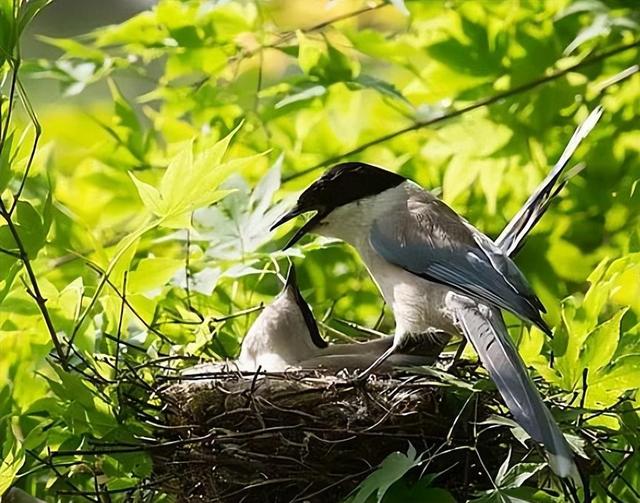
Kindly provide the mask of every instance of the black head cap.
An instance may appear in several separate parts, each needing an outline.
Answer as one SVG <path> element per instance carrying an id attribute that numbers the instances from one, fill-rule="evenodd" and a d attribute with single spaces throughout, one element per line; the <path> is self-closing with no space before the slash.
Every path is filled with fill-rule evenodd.
<path id="1" fill-rule="evenodd" d="M 375 166 L 359 162 L 347 162 L 335 166 L 326 171 L 320 178 L 313 183 L 300 195 L 294 208 L 277 221 L 271 228 L 272 230 L 299 215 L 312 211 L 317 212 L 310 220 L 297 231 L 284 248 L 290 247 L 319 222 L 336 208 L 361 199 L 378 194 L 407 180 L 400 175 Z"/>

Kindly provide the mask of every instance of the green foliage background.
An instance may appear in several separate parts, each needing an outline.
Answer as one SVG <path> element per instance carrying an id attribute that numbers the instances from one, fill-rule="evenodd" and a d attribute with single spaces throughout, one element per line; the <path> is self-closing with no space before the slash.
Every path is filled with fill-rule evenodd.
<path id="1" fill-rule="evenodd" d="M 640 386 L 640 257 L 638 217 L 640 209 L 640 134 L 639 11 L 634 0 L 410 1 L 255 1 L 166 0 L 118 25 L 103 27 L 76 39 L 43 39 L 61 52 L 55 60 L 22 60 L 18 42 L 22 30 L 46 0 L 0 0 L 0 80 L 2 84 L 0 147 L 0 403 L 0 494 L 14 484 L 48 501 L 82 501 L 102 491 L 99 501 L 164 500 L 153 488 L 149 458 L 138 453 L 80 454 L 104 443 L 126 445 L 150 434 L 150 423 L 128 413 L 118 383 L 134 368 L 148 380 L 157 369 L 144 363 L 163 356 L 168 365 L 187 365 L 192 357 L 233 358 L 258 306 L 278 293 L 288 260 L 295 259 L 305 294 L 329 339 L 340 340 L 360 336 L 338 322 L 342 319 L 392 332 L 393 322 L 365 269 L 349 247 L 309 237 L 297 249 L 281 253 L 284 231 L 273 237 L 267 230 L 300 191 L 327 166 L 342 159 L 358 159 L 394 169 L 429 188 L 442 190 L 442 198 L 489 235 L 496 235 L 554 163 L 578 122 L 601 102 L 605 116 L 577 154 L 587 169 L 571 181 L 516 259 L 546 305 L 555 334 L 553 341 L 514 325 L 513 334 L 528 365 L 551 386 L 553 402 L 583 407 L 579 416 L 560 415 L 567 426 L 583 427 L 582 440 L 573 442 L 602 466 L 591 485 L 597 501 L 640 501 L 638 390 Z M 525 483 L 508 470 L 490 466 L 497 489 L 476 497 L 498 501 L 509 496 L 526 501 L 562 501 L 536 481 L 538 467 L 512 467 L 534 476 Z M 13 79 L 19 62 L 24 85 L 60 86 L 62 96 L 36 107 L 42 137 L 23 85 Z M 59 340 L 70 366 L 65 371 L 52 348 L 52 333 Z M 395 485 L 383 501 L 405 501 L 408 489 Z M 409 469 L 416 460 L 414 453 L 401 462 Z"/>

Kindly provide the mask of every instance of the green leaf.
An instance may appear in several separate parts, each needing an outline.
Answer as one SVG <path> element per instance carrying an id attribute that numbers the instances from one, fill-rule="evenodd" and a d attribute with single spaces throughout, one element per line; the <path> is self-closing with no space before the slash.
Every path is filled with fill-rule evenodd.
<path id="1" fill-rule="evenodd" d="M 312 85 L 296 93 L 287 95 L 287 96 L 279 101 L 275 104 L 275 108 L 278 109 L 297 102 L 309 100 L 326 94 L 326 87 L 321 85 Z"/>
<path id="2" fill-rule="evenodd" d="M 14 2 L 12 1 L 4 0 L 0 2 L 0 72 L 8 57 L 14 55 L 16 45 L 19 33 L 14 12 Z M 4 76 L 0 73 L 0 78 Z"/>
<path id="3" fill-rule="evenodd" d="M 369 75 L 363 75 L 359 75 L 353 82 L 347 82 L 348 87 L 354 86 L 374 90 L 385 96 L 399 100 L 410 105 L 410 103 L 402 93 L 398 90 L 396 86 L 388 82 Z"/>
<path id="4" fill-rule="evenodd" d="M 577 0 L 570 4 L 556 15 L 555 19 L 558 20 L 571 15 L 584 12 L 598 13 L 607 12 L 608 10 L 607 6 L 599 0 Z"/>
<path id="5" fill-rule="evenodd" d="M 222 188 L 234 191 L 217 206 L 196 213 L 194 217 L 194 225 L 201 239 L 207 242 L 206 255 L 215 259 L 244 261 L 248 255 L 256 252 L 272 239 L 271 227 L 290 205 L 290 198 L 286 197 L 274 204 L 271 203 L 280 187 L 281 170 L 283 159 L 281 155 L 271 168 L 259 181 L 252 192 L 247 182 L 239 176 L 232 175 Z M 209 276 L 216 278 L 219 272 L 210 271 Z"/>
<path id="6" fill-rule="evenodd" d="M 0 465 L 0 495 L 5 493 L 12 485 L 20 469 L 25 461 L 25 453 L 20 443 L 15 438 L 11 437 L 5 440 L 3 447 L 4 456 Z"/>
<path id="7" fill-rule="evenodd" d="M 42 9 L 52 2 L 52 0 L 29 0 L 20 2 L 20 6 L 18 18 L 18 31 L 20 35 L 29 24 Z"/>
<path id="8" fill-rule="evenodd" d="M 162 225 L 172 228 L 180 228 L 189 227 L 192 212 L 199 208 L 208 206 L 225 197 L 231 191 L 219 190 L 219 185 L 232 173 L 257 160 L 263 154 L 232 160 L 222 164 L 222 159 L 232 138 L 242 125 L 238 125 L 232 132 L 212 145 L 207 145 L 195 156 L 193 152 L 193 145 L 191 141 L 185 143 L 171 161 L 161 180 L 159 192 L 150 186 L 137 180 L 138 190 L 147 202 L 146 204 L 161 220 Z"/>
<path id="9" fill-rule="evenodd" d="M 327 43 L 327 53 L 321 57 L 322 66 L 315 69 L 318 70 L 311 73 L 316 74 L 326 82 L 330 83 L 339 82 L 347 82 L 357 78 L 360 72 L 360 65 L 359 61 L 355 55 L 349 56 L 328 42 Z"/>
<path id="10" fill-rule="evenodd" d="M 194 161 L 193 146 L 193 141 L 187 141 L 180 149 L 170 162 L 162 178 L 159 188 L 159 193 L 162 200 L 163 211 L 171 212 L 171 208 L 179 205 L 186 195 L 192 188 L 190 185 L 195 181 L 191 175 L 193 168 Z"/>
<path id="11" fill-rule="evenodd" d="M 640 388 L 640 372 L 637 371 L 640 366 L 640 355 L 626 355 L 617 360 L 610 368 L 604 370 L 591 381 L 590 388 L 598 388 L 612 392 L 620 392 L 632 389 L 636 389 Z"/>
<path id="12" fill-rule="evenodd" d="M 487 203 L 487 211 L 489 215 L 495 215 L 497 211 L 497 202 L 500 189 L 503 184 L 503 177 L 509 162 L 505 159 L 499 159 L 491 166 L 487 166 L 480 172 L 479 179 L 481 187 L 485 195 Z"/>
<path id="13" fill-rule="evenodd" d="M 115 108 L 115 114 L 119 124 L 132 131 L 140 131 L 141 127 L 140 122 L 133 108 L 124 96 L 114 81 L 108 80 L 110 90 Z"/>
<path id="14" fill-rule="evenodd" d="M 2 303 L 10 292 L 14 282 L 19 273 L 22 268 L 22 264 L 19 260 L 6 255 L 0 251 L 0 271 L 2 275 L 0 279 L 0 305 Z"/>
<path id="15" fill-rule="evenodd" d="M 443 195 L 445 200 L 449 203 L 454 202 L 461 194 L 466 193 L 474 183 L 480 173 L 482 168 L 482 164 L 478 162 L 474 162 L 468 159 L 458 156 L 450 163 L 445 174 L 443 182 Z"/>
<path id="16" fill-rule="evenodd" d="M 18 224 L 18 232 L 21 240 L 30 258 L 34 258 L 44 245 L 46 240 L 45 229 L 41 216 L 33 206 L 28 202 L 24 200 L 20 200 L 16 207 L 16 221 Z"/>
<path id="17" fill-rule="evenodd" d="M 496 482 L 500 487 L 505 489 L 521 487 L 527 480 L 535 475 L 545 468 L 545 463 L 518 463 L 510 468 L 501 478 L 497 478 Z"/>
<path id="18" fill-rule="evenodd" d="M 135 271 L 130 272 L 128 276 L 127 289 L 131 294 L 147 294 L 166 285 L 179 269 L 184 266 L 184 260 L 165 258 L 159 258 L 151 257 L 140 260 Z"/>
<path id="19" fill-rule="evenodd" d="M 146 131 L 135 110 L 131 104 L 125 97 L 114 81 L 108 80 L 109 85 L 115 110 L 114 120 L 115 124 L 114 128 L 104 125 L 104 129 L 117 139 L 119 144 L 124 147 L 132 155 L 134 159 L 141 163 L 146 164 L 146 157 L 149 151 L 151 144 L 152 136 L 150 132 Z"/>
<path id="20" fill-rule="evenodd" d="M 376 494 L 376 502 L 380 503 L 391 486 L 400 479 L 413 468 L 419 465 L 421 461 L 421 456 L 416 457 L 416 450 L 411 444 L 406 455 L 399 452 L 395 452 L 388 455 L 383 461 L 378 469 L 370 475 L 358 486 L 357 491 L 350 503 L 366 503 L 370 496 Z"/>
<path id="21" fill-rule="evenodd" d="M 563 239 L 557 239 L 552 242 L 547 251 L 547 256 L 558 277 L 578 282 L 583 281 L 589 274 L 592 269 L 592 260 L 581 251 L 575 244 Z"/>
<path id="22" fill-rule="evenodd" d="M 161 215 L 161 201 L 160 194 L 156 188 L 149 184 L 138 179 L 131 171 L 129 174 L 136 187 L 141 200 L 146 208 L 156 215 Z"/>
<path id="23" fill-rule="evenodd" d="M 499 489 L 490 491 L 485 495 L 476 499 L 470 500 L 470 503 L 565 503 L 567 499 L 561 499 L 550 495 L 543 490 L 537 488 L 524 486 L 516 488 L 504 489 Z"/>
<path id="24" fill-rule="evenodd" d="M 404 480 L 400 480 L 393 484 L 383 499 L 383 503 L 423 503 L 427 502 L 448 503 L 455 503 L 456 499 L 447 490 L 433 487 L 430 486 L 432 481 L 430 477 L 427 476 L 422 478 L 414 484 L 409 484 Z"/>
<path id="25" fill-rule="evenodd" d="M 570 44 L 564 49 L 564 55 L 568 55 L 575 51 L 579 47 L 588 41 L 608 34 L 610 30 L 609 18 L 607 14 L 598 14 L 594 19 L 591 25 L 581 30 Z"/>
<path id="26" fill-rule="evenodd" d="M 12 153 L 14 135 L 16 131 L 11 131 L 6 137 L 4 145 L 0 153 L 0 193 L 2 193 L 7 186 L 13 175 L 13 162 L 15 158 L 15 153 Z"/>
<path id="27" fill-rule="evenodd" d="M 308 38 L 302 31 L 298 30 L 296 33 L 298 44 L 298 63 L 303 72 L 310 75 L 312 71 L 318 64 L 322 55 L 326 52 L 326 45 L 322 42 Z"/>
<path id="28" fill-rule="evenodd" d="M 626 307 L 621 309 L 608 320 L 596 327 L 588 336 L 580 356 L 582 366 L 588 368 L 590 373 L 594 373 L 611 362 L 619 342 L 621 321 L 628 309 Z"/>
<path id="29" fill-rule="evenodd" d="M 104 60 L 105 54 L 100 50 L 96 49 L 89 45 L 81 43 L 72 39 L 66 38 L 57 38 L 42 36 L 37 37 L 42 41 L 48 44 L 58 48 L 65 52 L 67 57 L 73 58 L 77 58 L 85 60 L 96 61 L 100 63 Z M 113 89 L 112 90 L 112 94 L 115 91 L 117 96 L 121 96 L 121 94 Z"/>

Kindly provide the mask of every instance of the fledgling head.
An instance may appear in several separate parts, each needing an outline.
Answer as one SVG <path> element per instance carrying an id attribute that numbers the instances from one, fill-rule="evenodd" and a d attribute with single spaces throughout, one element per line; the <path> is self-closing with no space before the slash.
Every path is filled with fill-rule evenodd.
<path id="1" fill-rule="evenodd" d="M 316 322 L 308 305 L 303 298 L 297 284 L 294 266 L 290 268 L 286 284 L 276 299 L 263 310 L 250 328 L 242 343 L 240 355 L 237 362 L 240 369 L 246 371 L 256 371 L 260 366 L 264 371 L 275 372 L 281 372 L 293 366 L 306 359 L 313 357 L 319 349 L 326 347 L 327 343 L 320 336 Z"/>
<path id="2" fill-rule="evenodd" d="M 402 184 L 406 179 L 400 175 L 375 166 L 359 162 L 347 162 L 335 166 L 326 171 L 320 178 L 313 183 L 300 195 L 294 208 L 282 217 L 272 226 L 271 230 L 304 213 L 315 212 L 312 218 L 303 225 L 294 235 L 284 248 L 290 247 L 308 232 L 314 232 L 331 236 L 331 232 L 323 232 L 323 227 L 348 215 L 350 207 Z"/>

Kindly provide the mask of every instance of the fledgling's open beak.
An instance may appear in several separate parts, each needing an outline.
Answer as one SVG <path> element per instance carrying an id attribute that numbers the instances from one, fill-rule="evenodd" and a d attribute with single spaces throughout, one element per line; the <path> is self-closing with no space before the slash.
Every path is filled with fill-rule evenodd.
<path id="1" fill-rule="evenodd" d="M 296 231 L 292 237 L 283 248 L 284 251 L 292 246 L 314 227 L 317 223 L 321 221 L 324 216 L 319 210 L 318 212 Z M 272 231 L 278 227 L 300 215 L 315 210 L 302 208 L 297 204 L 293 209 L 288 212 L 279 219 L 271 226 L 270 231 Z"/>

